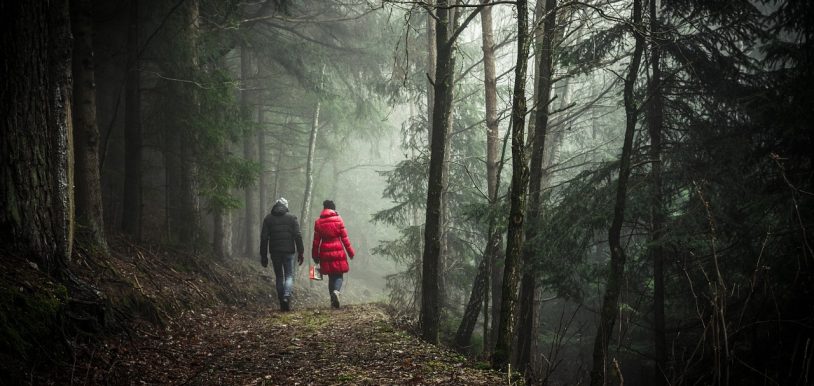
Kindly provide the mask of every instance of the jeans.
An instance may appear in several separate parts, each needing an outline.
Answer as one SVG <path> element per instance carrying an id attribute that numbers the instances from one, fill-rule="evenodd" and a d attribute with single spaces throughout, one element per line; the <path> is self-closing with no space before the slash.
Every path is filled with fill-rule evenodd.
<path id="1" fill-rule="evenodd" d="M 343 275 L 344 274 L 341 273 L 337 274 L 330 274 L 328 283 L 329 293 L 333 295 L 333 291 L 340 291 L 343 281 Z"/>
<path id="2" fill-rule="evenodd" d="M 289 254 L 271 254 L 270 257 L 275 276 L 275 283 L 278 299 L 281 300 L 285 297 L 289 297 L 292 295 L 293 279 L 294 274 L 293 269 L 294 267 L 295 253 Z"/>

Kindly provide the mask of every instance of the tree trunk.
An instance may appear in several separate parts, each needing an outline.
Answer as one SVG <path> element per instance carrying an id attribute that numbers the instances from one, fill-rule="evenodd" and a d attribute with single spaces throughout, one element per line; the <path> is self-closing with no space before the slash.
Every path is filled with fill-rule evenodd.
<path id="1" fill-rule="evenodd" d="M 485 252 L 478 267 L 469 298 L 460 323 L 456 333 L 454 343 L 455 347 L 458 351 L 465 352 L 468 350 L 472 334 L 479 315 L 484 296 L 486 292 L 488 271 L 488 256 Z"/>
<path id="2" fill-rule="evenodd" d="M 501 166 L 499 166 L 498 149 L 500 143 L 497 108 L 497 79 L 495 67 L 495 47 L 492 26 L 492 18 L 491 7 L 485 8 L 480 12 L 489 12 L 482 20 L 483 36 L 485 102 L 487 135 L 487 158 L 486 162 L 487 176 L 487 186 L 490 204 L 493 208 L 498 205 L 497 198 L 499 190 Z M 492 219 L 489 224 L 486 250 L 489 251 L 489 280 L 492 304 L 491 314 L 492 326 L 491 332 L 487 331 L 488 326 L 484 325 L 484 353 L 491 352 L 496 341 L 499 327 L 502 288 L 503 265 L 499 264 L 502 257 L 500 248 L 502 244 L 502 234 L 497 227 L 496 220 Z M 485 300 L 484 321 L 488 312 L 488 295 Z M 490 0 L 481 0 L 485 3 Z"/>
<path id="3" fill-rule="evenodd" d="M 247 257 L 255 256 L 258 252 L 259 241 L 256 236 L 260 233 L 256 231 L 260 223 L 254 186 L 250 185 L 245 187 L 244 191 L 245 195 L 244 238 L 245 243 L 244 248 L 244 252 Z M 241 81 L 240 104 L 240 111 L 242 119 L 248 124 L 252 119 L 249 90 L 251 74 L 251 59 L 248 47 L 244 45 L 241 48 Z M 256 145 L 251 132 L 247 132 L 244 137 L 243 146 L 244 158 L 248 161 L 252 161 L 256 159 Z"/>
<path id="4" fill-rule="evenodd" d="M 309 235 L 310 227 L 307 225 L 310 224 L 310 209 L 312 197 L 314 160 L 316 144 L 318 134 L 321 103 L 321 95 L 324 79 L 325 65 L 323 64 L 321 69 L 320 82 L 319 88 L 315 94 L 316 98 L 311 130 L 309 136 L 309 140 L 306 164 L 306 175 L 305 188 L 303 196 L 303 205 L 301 211 L 301 217 L 300 222 L 301 228 L 304 228 L 303 236 L 305 240 L 310 240 Z"/>
<path id="5" fill-rule="evenodd" d="M 279 191 L 282 171 L 285 158 L 284 153 L 285 149 L 285 145 L 283 142 L 279 142 L 279 146 L 277 150 L 277 160 L 275 163 L 275 169 L 273 186 L 272 195 L 272 202 L 280 197 Z M 287 121 L 286 125 L 289 123 Z"/>
<path id="6" fill-rule="evenodd" d="M 258 157 L 258 162 L 260 166 L 260 172 L 258 180 L 258 184 L 259 188 L 258 193 L 258 208 L 259 220 L 262 221 L 263 214 L 270 210 L 269 206 L 268 191 L 268 181 L 266 169 L 267 167 L 267 153 L 265 135 L 265 130 L 266 128 L 264 124 L 265 119 L 264 114 L 265 112 L 262 104 L 258 106 L 257 113 L 257 121 L 259 126 L 257 133 Z"/>
<path id="7" fill-rule="evenodd" d="M 662 136 L 663 116 L 663 100 L 661 89 L 660 50 L 658 41 L 651 40 L 650 47 L 650 63 L 652 72 L 649 87 L 649 101 L 647 121 L 650 143 L 649 157 L 651 161 L 651 199 L 650 206 L 651 214 L 650 245 L 649 252 L 653 265 L 654 293 L 653 307 L 654 321 L 654 350 L 655 364 L 654 385 L 668 385 L 667 351 L 665 333 L 664 272 L 664 249 L 661 244 L 664 231 L 665 217 L 661 169 Z M 657 15 L 657 1 L 651 0 L 649 5 L 650 21 L 650 35 L 655 39 L 659 34 Z"/>
<path id="8" fill-rule="evenodd" d="M 125 153 L 122 225 L 122 230 L 137 240 L 141 238 L 142 194 L 142 141 L 140 87 L 140 70 L 138 54 L 139 50 L 138 39 L 138 0 L 131 0 L 128 18 L 127 51 L 127 62 L 125 80 L 125 127 L 124 131 Z"/>
<path id="9" fill-rule="evenodd" d="M 489 285 L 490 263 L 494 256 L 499 255 L 500 241 L 500 236 L 496 230 L 496 225 L 494 220 L 490 220 L 488 231 L 489 237 L 487 241 L 486 247 L 475 278 L 465 310 L 455 336 L 454 344 L 457 349 L 462 352 L 468 349 L 481 307 L 484 302 L 484 351 L 487 351 L 488 344 L 487 340 L 488 332 L 488 294 Z"/>
<path id="10" fill-rule="evenodd" d="M 104 229 L 99 163 L 99 134 L 96 117 L 96 92 L 94 76 L 94 64 L 92 40 L 93 30 L 90 0 L 74 0 L 71 5 L 72 27 L 74 36 L 73 73 L 73 113 L 75 156 L 75 189 L 78 236 L 84 247 L 92 251 L 106 252 L 107 248 Z"/>
<path id="11" fill-rule="evenodd" d="M 198 114 L 198 101 L 196 84 L 173 80 L 169 84 L 169 92 L 173 102 L 173 111 L 169 113 L 169 123 L 166 134 L 167 141 L 165 151 L 168 207 L 167 225 L 169 240 L 185 246 L 192 246 L 196 234 L 199 228 L 198 207 L 194 177 L 195 173 L 195 163 L 193 150 L 196 139 L 196 130 L 190 118 Z M 180 30 L 177 34 L 177 62 L 171 66 L 170 77 L 174 79 L 187 79 L 194 78 L 197 69 L 198 1 L 191 0 L 184 3 L 179 10 L 180 18 Z"/>
<path id="12" fill-rule="evenodd" d="M 448 292 L 447 277 L 449 273 L 449 264 L 450 256 L 449 246 L 450 228 L 449 185 L 449 180 L 450 176 L 449 171 L 452 158 L 452 151 L 451 144 L 447 142 L 442 167 L 442 182 L 443 190 L 441 193 L 441 206 L 440 210 L 441 216 L 440 235 L 439 270 L 439 309 L 441 312 L 439 316 L 442 321 L 446 315 L 445 311 L 448 307 Z M 450 142 L 452 137 L 453 121 L 454 114 L 452 113 L 453 105 L 450 103 L 445 135 L 446 141 Z M 449 16 L 451 28 L 447 31 L 453 31 L 458 25 L 460 12 L 455 8 L 451 8 Z M 449 99 L 454 100 L 454 86 L 449 91 Z M 453 65 L 451 78 L 455 79 L 455 69 Z M 457 0 L 451 3 L 451 5 L 457 5 Z"/>
<path id="13" fill-rule="evenodd" d="M 555 39 L 556 13 L 556 0 L 546 0 L 544 7 L 538 5 L 539 15 L 544 18 L 542 35 L 537 37 L 542 39 L 539 44 L 537 82 L 538 98 L 535 102 L 536 108 L 533 142 L 530 169 L 528 217 L 533 218 L 540 218 L 542 208 L 541 193 L 543 174 L 543 163 L 546 146 L 545 140 L 548 134 L 549 104 L 551 93 L 553 66 L 553 46 Z M 531 356 L 531 348 L 534 337 L 533 333 L 535 304 L 536 274 L 532 269 L 533 261 L 537 251 L 528 244 L 523 250 L 523 275 L 520 294 L 520 313 L 519 318 L 517 368 L 519 372 L 527 372 Z M 536 238 L 536 226 L 525 226 L 526 240 L 532 240 Z M 529 381 L 530 374 L 526 373 L 526 377 Z"/>
<path id="14" fill-rule="evenodd" d="M 452 17 L 447 1 L 439 1 L 437 11 L 436 40 L 437 60 L 434 89 L 434 99 L 432 119 L 432 130 L 424 241 L 424 249 L 422 257 L 422 299 L 420 319 L 422 338 L 431 343 L 437 344 L 440 318 L 439 299 L 439 269 L 442 231 L 441 205 L 442 193 L 445 189 L 443 182 L 443 174 L 448 128 L 451 113 L 454 82 L 453 78 L 455 61 L 453 53 L 454 42 L 450 40 Z"/>
<path id="15" fill-rule="evenodd" d="M 498 234 L 494 241 L 499 245 L 495 252 L 491 266 L 490 277 L 492 305 L 491 315 L 492 325 L 488 341 L 487 351 L 493 351 L 500 329 L 500 314 L 503 285 L 503 277 L 505 265 L 505 260 L 504 251 L 499 247 L 502 242 L 502 234 Z"/>
<path id="16" fill-rule="evenodd" d="M 4 118 L 0 124 L 0 183 L 0 228 L 5 240 L 3 248 L 6 253 L 37 260 L 44 272 L 59 273 L 70 258 L 72 217 L 69 186 L 74 182 L 69 179 L 70 139 L 72 135 L 71 104 L 71 35 L 68 1 L 3 1 L 4 22 L 1 27 L 0 48 L 3 52 L 2 65 L 0 113 Z"/>
<path id="17" fill-rule="evenodd" d="M 213 249 L 216 256 L 224 260 L 229 258 L 229 245 L 230 239 L 229 235 L 231 227 L 229 219 L 230 215 L 228 210 L 221 207 L 217 207 L 213 209 Z"/>
<path id="18" fill-rule="evenodd" d="M 624 268 L 626 257 L 621 244 L 621 230 L 624 218 L 627 187 L 630 171 L 631 157 L 637 117 L 637 108 L 634 98 L 634 88 L 641 60 L 644 43 L 644 36 L 635 29 L 641 26 L 642 14 L 642 5 L 641 0 L 633 0 L 632 25 L 635 42 L 634 52 L 630 63 L 624 86 L 624 103 L 626 118 L 625 135 L 621 158 L 614 211 L 612 222 L 608 232 L 609 244 L 611 254 L 609 274 L 600 312 L 600 320 L 594 344 L 591 377 L 591 386 L 605 386 L 608 345 L 618 311 L 618 301 L 624 277 Z"/>
<path id="19" fill-rule="evenodd" d="M 499 328 L 495 349 L 492 358 L 492 366 L 496 368 L 505 368 L 511 357 L 515 314 L 517 298 L 519 265 L 523 247 L 524 237 L 523 231 L 528 175 L 525 152 L 525 116 L 527 112 L 525 96 L 525 87 L 528 56 L 528 17 L 527 2 L 523 0 L 518 0 L 516 4 L 518 13 L 518 35 L 517 40 L 518 48 L 517 63 L 515 69 L 511 126 L 512 138 L 512 168 L 513 172 L 510 196 L 510 212 L 508 222 L 507 242 L 503 281 Z"/>
<path id="20" fill-rule="evenodd" d="M 427 42 L 427 66 L 426 71 L 427 81 L 427 115 L 426 119 L 427 135 L 427 142 L 430 146 L 432 142 L 432 127 L 435 90 L 434 92 L 436 65 L 437 67 L 436 37 L 437 31 L 435 17 L 435 13 L 432 7 L 435 1 L 428 0 L 426 26 Z M 415 283 L 423 282 L 422 278 L 423 252 L 424 245 L 420 245 L 421 251 L 416 251 L 414 263 Z M 415 304 L 421 304 L 421 287 L 417 285 L 413 297 Z M 417 217 L 415 223 L 417 226 L 421 226 L 419 208 L 414 208 Z"/>
<path id="21" fill-rule="evenodd" d="M 484 85 L 486 114 L 487 142 L 486 157 L 487 179 L 487 192 L 490 206 L 495 206 L 499 182 L 497 178 L 497 155 L 499 136 L 498 132 L 496 78 L 493 31 L 491 6 L 486 6 L 481 11 L 483 61 L 484 65 Z M 494 220 L 490 220 L 486 247 L 474 281 L 471 293 L 455 338 L 455 346 L 460 350 L 468 348 L 482 303 L 484 308 L 483 317 L 484 330 L 483 337 L 484 351 L 488 351 L 489 344 L 488 339 L 489 321 L 488 302 L 488 294 L 491 272 L 495 264 L 496 257 L 499 255 L 500 237 Z M 481 0 L 481 4 L 488 4 L 490 0 Z"/>
<path id="22" fill-rule="evenodd" d="M 427 127 L 428 143 L 431 144 L 432 138 L 433 106 L 434 108 L 434 87 L 436 76 L 437 55 L 436 48 L 437 31 L 434 11 L 432 10 L 433 0 L 428 0 L 429 9 L 427 11 L 427 53 L 427 77 L 428 81 L 427 96 Z"/>

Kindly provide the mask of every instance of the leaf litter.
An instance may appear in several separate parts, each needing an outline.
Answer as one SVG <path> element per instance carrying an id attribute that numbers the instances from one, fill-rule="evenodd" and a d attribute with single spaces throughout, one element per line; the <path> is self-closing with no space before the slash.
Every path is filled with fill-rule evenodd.
<path id="1" fill-rule="evenodd" d="M 71 381 L 75 384 L 277 385 L 490 385 L 503 383 L 500 373 L 472 368 L 465 358 L 451 351 L 425 343 L 416 337 L 394 327 L 383 305 L 361 303 L 334 310 L 327 308 L 314 308 L 283 312 L 267 308 L 252 310 L 231 306 L 184 311 L 163 328 L 152 324 L 138 323 L 131 332 L 109 337 L 93 345 L 83 344 Z"/>

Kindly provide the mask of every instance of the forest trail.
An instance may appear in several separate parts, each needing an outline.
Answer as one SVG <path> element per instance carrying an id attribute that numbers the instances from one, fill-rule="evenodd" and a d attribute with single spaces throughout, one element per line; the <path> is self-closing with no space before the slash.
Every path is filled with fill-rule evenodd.
<path id="1" fill-rule="evenodd" d="M 430 345 L 395 327 L 381 305 L 364 304 L 344 307 L 338 310 L 327 308 L 296 309 L 291 312 L 282 312 L 272 309 L 249 311 L 232 306 L 184 312 L 162 328 L 147 324 L 138 325 L 130 333 L 112 337 L 91 347 L 84 347 L 85 356 L 71 371 L 71 384 L 147 384 L 203 385 L 207 384 L 250 385 L 489 385 L 505 383 L 499 373 L 477 369 L 463 357 L 451 351 Z"/>

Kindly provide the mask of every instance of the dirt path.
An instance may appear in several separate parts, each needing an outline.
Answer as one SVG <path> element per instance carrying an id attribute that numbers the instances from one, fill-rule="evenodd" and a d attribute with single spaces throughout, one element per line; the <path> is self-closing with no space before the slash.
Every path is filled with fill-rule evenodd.
<path id="1" fill-rule="evenodd" d="M 284 313 L 275 310 L 247 311 L 234 308 L 207 309 L 202 312 L 186 312 L 162 330 L 148 325 L 139 326 L 131 335 L 112 338 L 98 345 L 84 346 L 76 363 L 70 370 L 72 384 L 145 384 L 308 385 L 392 385 L 491 385 L 505 383 L 497 373 L 475 369 L 459 355 L 424 343 L 413 336 L 393 327 L 383 309 L 376 305 L 352 305 L 339 310 L 325 308 L 307 309 Z"/>

